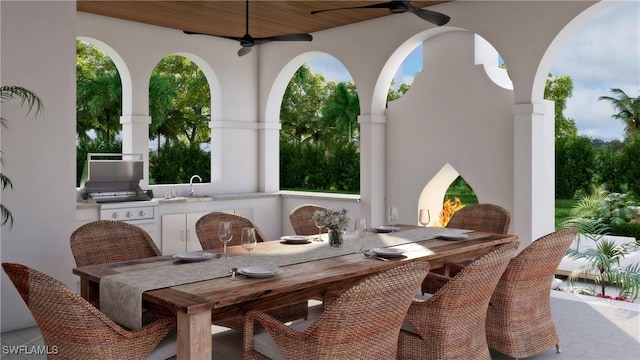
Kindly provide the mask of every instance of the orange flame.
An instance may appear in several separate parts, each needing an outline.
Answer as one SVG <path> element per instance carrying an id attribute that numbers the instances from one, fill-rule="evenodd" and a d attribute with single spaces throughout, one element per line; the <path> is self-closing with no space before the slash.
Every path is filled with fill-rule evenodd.
<path id="1" fill-rule="evenodd" d="M 458 197 L 454 197 L 453 202 L 448 196 L 443 204 L 443 209 L 440 215 L 439 223 L 441 227 L 446 227 L 452 215 L 457 211 L 464 207 L 461 201 Z"/>

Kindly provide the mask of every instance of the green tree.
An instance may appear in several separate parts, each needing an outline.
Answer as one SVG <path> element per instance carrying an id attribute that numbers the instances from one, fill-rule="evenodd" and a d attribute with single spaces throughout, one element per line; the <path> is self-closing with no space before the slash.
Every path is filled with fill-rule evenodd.
<path id="1" fill-rule="evenodd" d="M 115 136 L 121 128 L 120 121 L 122 102 L 122 89 L 120 77 L 118 73 L 106 74 L 95 78 L 83 80 L 77 84 L 77 128 L 78 134 L 82 137 L 87 136 L 86 131 L 93 129 L 97 132 L 111 136 Z"/>
<path id="2" fill-rule="evenodd" d="M 634 133 L 640 132 L 640 96 L 633 98 L 629 96 L 622 90 L 618 88 L 613 88 L 609 91 L 615 96 L 601 96 L 597 99 L 609 101 L 617 112 L 616 114 L 612 115 L 612 118 L 620 120 L 625 124 L 625 134 L 628 136 Z"/>
<path id="3" fill-rule="evenodd" d="M 544 93 L 544 99 L 553 100 L 555 104 L 555 133 L 556 137 L 563 136 L 577 136 L 577 128 L 573 119 L 567 118 L 563 115 L 566 108 L 566 100 L 572 96 L 573 86 L 572 79 L 566 75 L 562 75 L 554 77 L 552 73 L 549 73 L 546 81 Z"/>
<path id="4" fill-rule="evenodd" d="M 286 89 L 282 101 L 280 113 L 280 120 L 282 127 L 280 135 L 280 140 L 286 142 L 293 142 L 298 143 L 309 142 L 317 142 L 321 140 L 320 135 L 320 120 L 321 108 L 328 95 L 327 88 L 324 77 L 321 75 L 312 73 L 310 69 L 307 65 L 303 65 L 295 72 Z"/>
<path id="5" fill-rule="evenodd" d="M 638 159 L 640 159 L 640 133 L 634 133 L 627 136 L 619 153 L 619 169 L 618 173 L 630 192 L 631 192 L 637 196 L 640 195 L 640 167 L 638 164 Z"/>
<path id="6" fill-rule="evenodd" d="M 354 132 L 358 126 L 357 121 L 357 117 L 360 113 L 359 99 L 353 83 L 340 82 L 329 89 L 329 95 L 322 107 L 322 115 L 320 123 L 323 134 L 330 133 L 333 142 L 349 142 L 354 140 Z"/>
<path id="7" fill-rule="evenodd" d="M 590 139 L 582 136 L 566 136 L 556 138 L 555 160 L 556 172 L 555 177 L 556 199 L 569 199 L 574 197 L 577 191 L 581 191 L 588 192 L 594 175 L 595 163 L 595 150 L 591 144 Z"/>
<path id="8" fill-rule="evenodd" d="M 392 80 L 392 82 L 387 95 L 387 103 L 391 101 L 393 101 L 399 98 L 409 91 L 411 85 L 406 83 L 401 83 L 395 91 L 393 88 L 395 84 L 395 80 Z"/>
<path id="9" fill-rule="evenodd" d="M 27 114 L 28 114 L 35 110 L 36 117 L 43 110 L 43 104 L 40 98 L 36 94 L 25 88 L 17 86 L 0 86 L 0 102 L 13 99 L 19 99 L 22 106 L 27 105 Z M 0 204 L 0 212 L 2 221 L 0 222 L 0 226 L 3 226 L 7 224 L 12 228 L 13 222 L 13 217 L 10 211 L 2 204 Z M 0 182 L 3 192 L 7 187 L 12 188 L 13 186 L 11 180 L 4 173 L 0 172 Z M 0 116 L 0 123 L 2 127 L 7 127 L 6 120 Z M 2 165 L 4 159 L 0 157 L 0 165 Z"/>
<path id="10" fill-rule="evenodd" d="M 86 139 L 90 130 L 106 131 L 119 129 L 119 121 L 115 124 L 105 124 L 101 126 L 99 118 L 106 119 L 119 117 L 121 89 L 115 90 L 115 88 L 121 87 L 117 69 L 112 60 L 103 52 L 94 45 L 77 40 L 76 45 L 76 79 L 77 91 L 76 132 L 79 138 Z M 105 96 L 107 92 L 111 93 L 111 97 Z M 98 101 L 103 108 L 99 110 Z M 94 101 L 93 97 L 97 97 Z"/>
<path id="11" fill-rule="evenodd" d="M 210 142 L 210 130 L 208 124 L 211 112 L 211 92 L 206 77 L 200 68 L 188 58 L 178 55 L 171 55 L 165 57 L 159 62 L 154 70 L 153 75 L 164 79 L 174 87 L 176 96 L 171 99 L 172 105 L 158 111 L 152 118 L 152 125 L 150 129 L 155 136 L 162 135 L 168 139 L 183 139 L 193 145 Z M 150 83 L 150 89 L 154 88 L 154 84 Z M 156 95 L 150 93 L 150 99 Z"/>

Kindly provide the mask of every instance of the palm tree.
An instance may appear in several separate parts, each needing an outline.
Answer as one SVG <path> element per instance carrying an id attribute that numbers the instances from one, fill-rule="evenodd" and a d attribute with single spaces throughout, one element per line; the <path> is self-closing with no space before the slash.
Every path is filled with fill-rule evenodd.
<path id="1" fill-rule="evenodd" d="M 34 110 L 36 116 L 42 111 L 43 107 L 41 99 L 34 93 L 22 87 L 16 86 L 0 86 L 0 102 L 16 98 L 20 100 L 22 106 L 27 105 L 28 109 L 27 114 Z M 13 217 L 11 213 L 4 205 L 0 204 L 0 211 L 2 220 L 0 223 L 0 227 L 8 223 L 11 228 L 13 224 Z M 12 183 L 10 179 L 0 172 L 0 184 L 3 191 L 7 186 L 12 188 Z M 6 127 L 6 119 L 0 117 L 0 122 L 3 127 Z M 2 164 L 2 158 L 0 158 L 0 164 Z"/>
<path id="2" fill-rule="evenodd" d="M 610 102 L 618 113 L 611 116 L 615 119 L 619 119 L 625 123 L 625 133 L 628 135 L 640 131 L 640 96 L 635 98 L 630 97 L 622 90 L 618 88 L 613 88 L 609 91 L 617 96 L 616 97 L 604 96 L 600 96 L 597 100 L 606 100 Z"/>

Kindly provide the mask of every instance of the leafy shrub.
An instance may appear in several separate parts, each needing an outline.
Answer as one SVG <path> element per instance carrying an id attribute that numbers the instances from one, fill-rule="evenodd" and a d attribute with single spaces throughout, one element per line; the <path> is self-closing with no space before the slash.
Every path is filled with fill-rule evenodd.
<path id="1" fill-rule="evenodd" d="M 635 209 L 635 203 L 630 195 L 612 192 L 607 191 L 604 185 L 593 186 L 590 194 L 583 197 L 579 200 L 571 211 L 571 215 L 574 217 L 592 219 L 605 224 L 621 224 L 626 223 L 636 218 L 637 212 Z"/>
<path id="2" fill-rule="evenodd" d="M 629 222 L 627 223 L 615 224 L 611 224 L 611 232 L 613 235 L 634 237 L 636 239 L 636 243 L 640 246 L 640 223 L 634 222 Z"/>
<path id="3" fill-rule="evenodd" d="M 197 174 L 202 178 L 202 182 L 210 182 L 211 176 L 211 166 L 210 153 L 202 150 L 198 144 L 191 145 L 183 142 L 171 142 L 163 145 L 157 153 L 150 154 L 150 164 L 149 168 L 150 178 L 150 184 L 175 184 L 188 183 L 192 175 Z"/>
<path id="4" fill-rule="evenodd" d="M 628 187 L 628 191 L 629 191 L 635 194 L 640 194 L 640 167 L 637 163 L 640 158 L 640 134 L 636 133 L 628 136 L 625 140 L 619 154 L 619 168 L 620 176 L 625 182 Z"/>
<path id="5" fill-rule="evenodd" d="M 328 162 L 328 171 L 330 175 L 330 188 L 333 190 L 351 192 L 359 192 L 360 180 L 360 154 L 354 143 L 350 142 L 335 148 L 329 157 Z"/>
<path id="6" fill-rule="evenodd" d="M 588 191 L 591 181 L 594 176 L 594 171 L 596 162 L 595 151 L 591 143 L 591 140 L 583 136 L 568 136 L 557 138 L 555 144 L 556 190 L 556 198 L 561 199 L 572 199 L 578 190 Z"/>

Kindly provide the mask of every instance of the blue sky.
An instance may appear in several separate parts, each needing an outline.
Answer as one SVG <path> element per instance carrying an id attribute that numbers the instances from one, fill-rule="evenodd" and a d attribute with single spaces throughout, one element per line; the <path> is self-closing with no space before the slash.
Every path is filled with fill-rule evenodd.
<path id="1" fill-rule="evenodd" d="M 623 123 L 610 117 L 615 113 L 609 102 L 597 101 L 599 96 L 610 95 L 610 88 L 620 88 L 631 97 L 640 96 L 640 0 L 630 0 L 610 8 L 597 15 L 587 22 L 572 35 L 557 55 L 551 69 L 554 75 L 567 75 L 572 78 L 574 87 L 573 95 L 568 101 L 564 116 L 574 119 L 578 128 L 579 134 L 608 141 L 615 139 L 623 140 Z M 323 74 L 327 80 L 340 81 L 352 81 L 351 77 L 342 64 L 330 55 L 320 55 L 307 62 L 313 72 Z M 396 83 L 411 83 L 415 73 L 422 69 L 422 46 L 413 51 L 405 60 L 395 77 Z"/>

